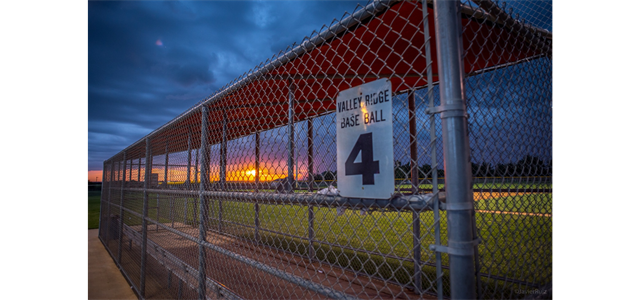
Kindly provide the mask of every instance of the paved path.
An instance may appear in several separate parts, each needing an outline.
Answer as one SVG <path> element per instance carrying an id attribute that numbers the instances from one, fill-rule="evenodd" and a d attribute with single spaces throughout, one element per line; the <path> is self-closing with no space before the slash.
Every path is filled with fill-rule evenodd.
<path id="1" fill-rule="evenodd" d="M 138 299 L 133 291 L 102 244 L 98 237 L 98 229 L 88 230 L 88 299 Z"/>

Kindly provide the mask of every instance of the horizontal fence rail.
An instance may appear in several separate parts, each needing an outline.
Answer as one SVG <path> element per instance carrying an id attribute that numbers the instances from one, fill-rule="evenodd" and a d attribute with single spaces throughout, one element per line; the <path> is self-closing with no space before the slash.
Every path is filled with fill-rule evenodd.
<path id="1" fill-rule="evenodd" d="M 99 237 L 129 283 L 141 299 L 397 298 L 405 299 L 440 298 L 520 299 L 539 291 L 538 298 L 551 298 L 552 157 L 551 152 L 551 5 L 545 1 L 494 2 L 476 1 L 373 1 L 254 68 L 156 130 L 104 161 Z M 350 121 L 338 120 L 343 109 L 352 110 L 355 119 L 391 123 L 386 155 L 380 158 L 381 145 L 367 151 L 367 137 L 352 141 L 351 153 L 339 154 L 339 134 Z M 371 167 L 373 179 L 388 178 L 391 192 L 370 198 L 349 196 L 353 187 L 341 182 L 343 167 L 350 163 L 365 186 L 365 165 L 378 165 L 380 169 L 390 166 L 385 175 Z M 336 103 L 344 91 L 382 82 L 389 85 L 387 113 Z M 377 134 L 370 143 L 379 143 Z M 339 162 L 338 156 L 351 157 Z"/>

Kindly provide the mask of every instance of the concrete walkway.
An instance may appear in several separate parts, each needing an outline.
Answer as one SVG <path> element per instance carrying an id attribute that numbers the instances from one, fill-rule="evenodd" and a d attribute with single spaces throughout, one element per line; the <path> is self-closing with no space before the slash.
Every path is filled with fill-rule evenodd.
<path id="1" fill-rule="evenodd" d="M 102 244 L 98 237 L 98 229 L 88 230 L 88 299 L 138 299 L 133 291 Z"/>

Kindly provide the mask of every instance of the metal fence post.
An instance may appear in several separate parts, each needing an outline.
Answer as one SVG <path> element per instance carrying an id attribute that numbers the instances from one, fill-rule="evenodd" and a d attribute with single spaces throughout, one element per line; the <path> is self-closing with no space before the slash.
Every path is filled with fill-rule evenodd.
<path id="1" fill-rule="evenodd" d="M 146 147 L 145 170 L 145 176 L 143 196 L 143 207 L 142 230 L 141 260 L 140 288 L 141 298 L 145 298 L 146 263 L 147 254 L 146 256 L 147 241 L 147 228 L 148 206 L 148 193 L 149 183 L 152 171 L 151 162 L 151 145 L 150 140 L 147 136 L 146 141 Z"/>
<path id="2" fill-rule="evenodd" d="M 111 213 L 111 196 L 112 184 L 114 180 L 114 165 L 115 165 L 113 161 L 111 161 L 110 164 L 110 171 L 109 178 L 110 176 L 108 193 L 107 206 L 107 217 L 106 222 L 107 220 L 106 233 L 106 242 L 107 246 L 109 243 L 110 229 L 111 223 L 110 225 Z"/>
<path id="3" fill-rule="evenodd" d="M 222 140 L 220 146 L 220 172 L 219 176 L 220 186 L 219 184 L 221 190 L 225 190 L 226 176 L 227 149 L 227 117 L 226 112 L 223 111 Z"/>
<path id="4" fill-rule="evenodd" d="M 201 135 L 201 144 L 199 150 L 198 149 L 200 172 L 200 189 L 204 190 L 210 184 L 210 148 L 208 140 L 208 113 L 209 111 L 207 106 L 203 106 L 201 110 L 202 114 Z M 209 201 L 206 197 L 202 197 L 200 201 L 205 203 L 204 217 L 206 218 L 200 221 L 204 223 L 205 230 L 209 230 L 209 221 L 210 210 Z M 195 198 L 193 203 L 194 213 L 194 225 L 196 221 L 196 215 L 197 207 Z M 197 163 L 195 167 L 199 167 Z"/>
<path id="5" fill-rule="evenodd" d="M 159 198 L 159 194 L 156 194 L 156 205 L 155 210 L 156 208 L 156 232 L 160 231 L 159 230 L 160 212 Z"/>
<path id="6" fill-rule="evenodd" d="M 422 275 L 421 248 L 420 213 L 416 211 L 412 211 L 412 218 L 413 240 L 413 254 L 414 276 L 414 292 L 417 294 L 422 294 Z"/>
<path id="7" fill-rule="evenodd" d="M 307 122 L 307 144 L 308 176 L 309 176 L 308 183 L 309 191 L 313 191 L 314 189 L 313 185 L 314 181 L 313 172 L 314 167 L 313 162 L 313 123 L 312 119 L 308 119 Z M 315 249 L 313 243 L 315 237 L 314 224 L 314 206 L 309 204 L 308 209 L 308 238 L 309 242 L 308 255 L 310 259 L 315 259 Z"/>
<path id="8" fill-rule="evenodd" d="M 169 155 L 168 148 L 168 139 L 165 144 L 165 159 L 164 178 L 164 187 L 165 189 L 168 188 L 168 182 L 169 184 L 168 175 L 169 175 L 168 170 Z"/>
<path id="9" fill-rule="evenodd" d="M 120 220 L 119 221 L 118 244 L 117 263 L 119 264 L 121 263 L 122 241 L 123 231 L 123 227 L 124 215 L 123 217 L 124 209 L 123 207 L 124 203 L 124 185 L 126 173 L 126 159 L 127 155 L 125 150 L 123 160 L 125 165 L 123 169 L 123 177 L 122 186 L 120 194 L 120 205 L 119 216 Z"/>
<path id="10" fill-rule="evenodd" d="M 225 111 L 223 114 L 223 125 L 222 140 L 220 150 L 220 186 L 221 190 L 226 190 L 226 173 L 227 151 L 227 115 Z M 219 208 L 218 211 L 218 231 L 222 234 L 222 214 L 223 210 L 222 199 L 218 199 Z"/>
<path id="11" fill-rule="evenodd" d="M 188 198 L 184 198 L 184 212 L 183 225 L 187 225 L 188 213 Z"/>
<path id="12" fill-rule="evenodd" d="M 419 178 L 417 160 L 417 136 L 415 106 L 415 91 L 411 90 L 408 94 L 409 127 L 410 151 L 410 165 L 411 191 L 414 194 L 419 191 Z"/>
<path id="13" fill-rule="evenodd" d="M 309 244 L 308 253 L 309 259 L 315 259 L 315 250 L 314 245 L 313 243 L 315 238 L 314 219 L 315 218 L 314 213 L 314 206 L 310 205 L 309 204 L 308 211 L 308 240 Z"/>
<path id="14" fill-rule="evenodd" d="M 141 179 L 141 158 L 139 158 L 138 167 L 138 178 L 137 182 L 140 183 Z"/>
<path id="15" fill-rule="evenodd" d="M 288 139 L 287 149 L 288 147 L 288 158 L 287 163 L 288 169 L 287 182 L 287 186 L 285 190 L 288 192 L 293 192 L 294 174 L 294 164 L 293 160 L 294 154 L 294 111 L 293 107 L 294 103 L 294 87 L 293 82 L 290 78 L 288 81 Z"/>
<path id="16" fill-rule="evenodd" d="M 429 28 L 427 0 L 423 0 L 422 4 L 423 12 L 423 22 L 425 38 L 425 52 L 427 63 L 427 95 L 429 103 L 429 110 L 433 111 L 435 107 L 435 102 L 433 92 L 433 79 L 432 66 L 433 64 L 430 45 L 431 39 Z M 430 157 L 432 193 L 435 195 L 439 194 L 438 179 L 438 164 L 436 146 L 437 139 L 436 134 L 436 125 L 435 114 L 431 113 L 429 117 L 430 126 L 430 140 L 429 145 L 431 152 Z M 435 252 L 436 264 L 436 289 L 437 299 L 443 300 L 442 259 L 442 254 L 439 252 Z M 434 237 L 436 246 L 441 244 L 440 227 L 439 201 L 435 201 L 433 210 L 434 214 Z"/>
<path id="17" fill-rule="evenodd" d="M 260 133 L 256 131 L 255 138 L 256 142 L 255 155 L 255 181 L 256 187 L 255 191 L 259 193 L 260 175 Z M 256 241 L 259 240 L 259 235 L 260 219 L 259 221 L 260 211 L 259 204 L 256 202 L 254 205 L 255 214 L 254 215 L 254 221 L 255 229 L 254 236 Z"/>
<path id="18" fill-rule="evenodd" d="M 171 227 L 174 228 L 174 196 L 172 195 L 171 194 L 170 199 L 169 206 L 171 223 Z"/>
<path id="19" fill-rule="evenodd" d="M 314 191 L 314 177 L 313 172 L 314 168 L 313 149 L 313 120 L 308 118 L 307 123 L 307 141 L 308 145 L 307 150 L 308 169 L 309 183 L 308 182 L 309 187 L 309 191 Z"/>
<path id="20" fill-rule="evenodd" d="M 419 192 L 419 183 L 417 161 L 417 140 L 416 127 L 415 104 L 415 91 L 411 90 L 408 94 L 409 125 L 410 151 L 410 163 L 411 191 L 413 195 Z M 421 249 L 420 216 L 420 212 L 412 211 L 413 243 L 414 282 L 415 293 L 420 294 L 422 293 Z"/>
<path id="21" fill-rule="evenodd" d="M 473 231 L 475 226 L 473 216 L 473 207 L 470 172 L 470 153 L 463 78 L 460 38 L 461 34 L 460 25 L 460 1 L 440 0 L 434 1 L 437 53 L 439 69 L 441 100 L 440 112 L 442 121 L 447 209 L 448 235 L 448 247 L 450 270 L 451 299 L 476 299 L 476 292 Z"/>
<path id="22" fill-rule="evenodd" d="M 199 169 L 199 161 L 200 153 L 199 153 L 200 148 L 196 148 L 196 152 L 195 163 L 194 167 L 195 167 L 194 177 L 195 183 L 198 183 L 199 175 L 199 171 L 200 173 L 201 169 Z"/>
<path id="23" fill-rule="evenodd" d="M 189 128 L 188 143 L 188 167 L 187 178 L 188 180 L 184 183 L 188 184 L 186 188 L 191 189 L 192 188 L 190 179 L 190 175 L 191 169 L 190 170 L 191 154 L 191 128 Z M 186 197 L 181 199 L 185 200 L 183 202 L 184 205 L 183 214 L 182 224 L 185 225 L 187 224 L 187 210 L 188 198 Z M 197 184 L 197 173 L 195 173 L 194 176 L 194 180 Z M 196 156 L 196 160 L 197 162 L 197 158 Z"/>
<path id="24" fill-rule="evenodd" d="M 103 212 L 103 202 L 105 198 L 105 189 L 106 169 L 106 161 L 103 161 L 103 167 L 101 188 L 100 199 L 101 202 L 99 216 L 100 216 L 98 220 L 99 222 L 99 235 L 103 240 L 105 239 L 103 236 L 105 232 L 105 228 L 102 226 Z"/>
<path id="25" fill-rule="evenodd" d="M 188 132 L 187 149 L 187 175 L 186 179 L 185 184 L 190 190 L 191 186 L 191 162 L 192 158 L 191 151 L 192 151 L 191 146 L 192 148 L 191 141 L 191 131 L 190 127 Z"/>
<path id="26" fill-rule="evenodd" d="M 199 168 L 199 164 L 204 162 L 200 159 L 200 149 L 199 146 L 196 150 L 196 160 L 195 164 L 196 172 L 196 178 L 198 178 L 199 170 L 200 172 L 200 180 L 202 177 L 202 168 Z M 210 157 L 209 152 L 208 150 L 205 154 L 206 156 L 206 164 L 207 166 L 206 171 L 207 169 L 206 177 L 209 178 L 209 162 Z M 195 225 L 196 214 L 197 208 L 196 201 L 197 200 L 193 199 L 193 221 Z M 208 229 L 208 223 L 205 223 L 205 225 Z M 208 185 L 209 182 L 204 183 Z M 207 216 L 208 214 L 208 207 L 207 209 Z M 188 202 L 188 198 L 186 201 Z M 187 206 L 187 210 L 188 212 L 188 208 Z M 199 181 L 202 182 L 202 180 Z"/>
<path id="27" fill-rule="evenodd" d="M 205 188 L 205 180 L 208 180 L 208 171 L 204 173 L 204 169 L 208 170 L 208 162 L 205 167 L 203 165 L 201 176 L 199 192 L 199 198 L 200 202 L 199 209 L 199 240 L 203 242 L 206 241 L 206 234 L 207 228 L 206 224 L 208 220 L 208 203 L 206 203 L 204 194 Z M 199 274 L 199 280 L 198 287 L 199 299 L 206 299 L 206 257 L 204 245 L 201 243 L 199 246 L 199 266 L 198 270 Z M 209 152 L 204 150 L 209 147 L 207 142 L 208 132 L 208 109 L 205 104 L 202 108 L 201 146 L 202 150 L 201 155 L 204 157 L 200 160 L 203 164 L 208 161 L 205 154 Z"/>

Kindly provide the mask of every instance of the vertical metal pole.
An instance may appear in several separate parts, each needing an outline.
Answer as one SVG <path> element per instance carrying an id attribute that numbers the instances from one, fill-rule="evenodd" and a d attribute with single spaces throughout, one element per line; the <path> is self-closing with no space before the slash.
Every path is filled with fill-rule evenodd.
<path id="1" fill-rule="evenodd" d="M 110 188 L 111 182 L 111 162 L 105 162 L 105 175 L 103 178 L 103 192 L 104 198 L 100 200 L 103 201 L 104 209 L 103 213 L 105 213 L 105 221 L 103 235 L 104 242 L 108 242 L 108 231 L 109 207 Z"/>
<path id="2" fill-rule="evenodd" d="M 442 269 L 442 254 L 439 252 L 435 252 L 436 260 L 436 279 L 437 297 L 439 300 L 443 300 L 443 282 L 442 278 L 443 274 Z M 440 229 L 440 224 L 439 205 L 440 201 L 436 200 L 434 203 L 434 220 L 435 244 L 440 246 L 441 242 Z M 438 192 L 437 179 L 437 170 L 432 169 L 432 175 L 434 179 L 433 184 L 433 192 L 436 196 Z"/>
<path id="3" fill-rule="evenodd" d="M 307 149 L 308 169 L 308 179 L 309 191 L 313 191 L 314 189 L 313 185 L 314 181 L 313 172 L 314 168 L 313 161 L 313 120 L 308 118 L 307 123 L 307 141 L 308 145 Z M 309 247 L 308 251 L 309 259 L 315 259 L 315 250 L 313 242 L 315 237 L 314 224 L 314 206 L 309 205 L 308 210 L 308 235 Z"/>
<path id="4" fill-rule="evenodd" d="M 196 150 L 195 173 L 194 172 L 196 183 L 200 178 L 199 171 L 201 171 L 201 169 L 199 169 L 199 161 L 200 153 L 199 148 L 196 148 Z"/>
<path id="5" fill-rule="evenodd" d="M 196 172 L 195 172 L 197 180 L 200 180 L 202 178 L 202 168 L 199 167 L 201 162 L 200 157 L 200 148 L 196 148 L 196 160 L 195 164 Z M 196 208 L 196 202 L 194 198 L 193 200 L 193 217 L 194 223 L 192 224 L 195 224 L 197 206 Z M 208 152 L 208 150 L 206 154 L 207 162 L 206 164 L 207 168 L 207 179 L 209 179 L 209 160 L 210 156 Z M 208 181 L 204 183 L 206 184 L 210 183 Z M 208 223 L 206 223 L 207 228 L 208 227 Z M 187 202 L 189 201 L 187 197 Z M 188 207 L 187 210 L 188 212 Z"/>
<path id="6" fill-rule="evenodd" d="M 416 125 L 415 102 L 415 91 L 411 90 L 408 95 L 409 125 L 410 137 L 410 172 L 412 188 L 411 186 L 412 195 L 418 193 L 419 189 L 419 184 L 417 160 L 417 142 Z M 415 293 L 420 294 L 422 293 L 422 288 L 421 281 L 422 277 L 421 264 L 421 244 L 420 221 L 420 212 L 412 211 L 413 243 L 414 281 Z"/>
<path id="7" fill-rule="evenodd" d="M 308 142 L 307 140 L 308 146 L 307 152 L 308 166 L 308 170 L 309 184 L 308 182 L 310 192 L 314 191 L 314 176 L 313 174 L 314 170 L 313 147 L 313 120 L 308 118 L 307 123 L 307 134 Z"/>
<path id="8" fill-rule="evenodd" d="M 123 184 L 123 180 L 125 179 L 121 178 L 122 174 L 123 166 L 123 161 L 118 161 L 118 169 L 116 173 L 117 178 L 119 183 L 120 191 L 121 192 L 124 187 Z M 114 240 L 116 237 L 118 236 L 114 236 Z M 120 194 L 119 192 L 118 194 Z"/>
<path id="9" fill-rule="evenodd" d="M 127 154 L 128 153 L 124 152 L 124 156 L 123 161 L 124 159 L 125 166 L 123 169 L 123 178 L 121 191 L 120 196 L 120 209 L 119 214 L 120 218 L 119 223 L 118 241 L 118 245 L 117 262 L 119 266 L 121 262 L 122 243 L 123 223 L 124 218 L 123 214 L 124 210 L 123 211 L 124 193 L 124 178 L 126 175 L 126 158 Z"/>
<path id="10" fill-rule="evenodd" d="M 191 126 L 188 127 L 187 136 L 187 180 L 184 182 L 187 190 L 190 190 L 195 187 L 191 185 Z M 184 219 L 182 219 L 182 224 L 187 224 L 187 202 L 189 202 L 188 198 L 184 197 Z M 195 179 L 197 175 L 197 171 L 193 175 L 194 179 Z M 197 165 L 198 163 L 196 161 L 196 170 L 198 169 Z M 196 160 L 198 160 L 197 156 L 196 155 Z M 193 180 L 197 182 L 199 180 Z"/>
<path id="11" fill-rule="evenodd" d="M 294 174 L 294 164 L 293 160 L 294 154 L 294 87 L 293 82 L 290 78 L 288 81 L 288 159 L 287 164 L 288 168 L 287 181 L 287 185 L 285 190 L 288 192 L 293 192 Z"/>
<path id="12" fill-rule="evenodd" d="M 165 159 L 164 178 L 164 188 L 167 189 L 168 189 L 169 178 L 168 177 L 168 164 L 169 160 L 168 143 L 169 145 L 168 141 L 166 141 L 165 148 Z"/>
<path id="13" fill-rule="evenodd" d="M 165 138 L 165 155 L 164 176 L 164 184 L 163 189 L 168 189 L 169 188 L 168 184 L 169 184 L 168 170 L 169 166 L 168 167 L 169 157 L 169 153 L 168 149 L 169 143 L 166 137 Z M 161 213 L 160 209 L 159 200 L 159 194 L 156 194 L 156 232 L 160 231 L 159 230 L 160 213 Z"/>
<path id="14" fill-rule="evenodd" d="M 137 182 L 140 183 L 141 179 L 141 158 L 139 158 L 138 167 L 138 178 Z"/>
<path id="15" fill-rule="evenodd" d="M 423 16 L 423 21 L 425 40 L 425 52 L 427 64 L 427 85 L 428 89 L 427 94 L 429 102 L 429 110 L 433 112 L 435 105 L 433 90 L 433 81 L 431 49 L 431 39 L 429 27 L 427 0 L 422 0 Z M 436 134 L 436 127 L 435 116 L 432 112 L 430 115 L 430 141 L 429 146 L 431 150 L 430 156 L 431 158 L 431 175 L 432 191 L 435 196 L 439 193 L 438 181 L 438 164 L 436 146 L 437 139 Z M 437 298 L 443 300 L 442 263 L 442 256 L 440 252 L 435 252 L 436 262 L 436 278 Z M 439 200 L 434 203 L 434 232 L 435 244 L 441 245 L 440 229 Z"/>
<path id="16" fill-rule="evenodd" d="M 129 165 L 129 182 L 131 182 L 133 180 L 132 173 L 133 164 L 133 160 L 132 159 Z"/>
<path id="17" fill-rule="evenodd" d="M 226 173 L 227 151 L 227 116 L 226 111 L 223 114 L 223 129 L 222 140 L 220 150 L 220 187 L 222 190 L 226 190 Z M 219 197 L 218 202 L 219 209 L 218 210 L 218 230 L 221 234 L 223 225 L 222 221 L 222 211 L 223 213 L 222 199 Z"/>
<path id="18" fill-rule="evenodd" d="M 315 250 L 314 245 L 313 243 L 315 238 L 314 221 L 315 216 L 314 215 L 314 206 L 310 205 L 309 204 L 308 211 L 308 237 L 309 247 L 308 251 L 309 259 L 315 259 Z"/>
<path id="19" fill-rule="evenodd" d="M 170 201 L 169 206 L 170 204 L 170 211 L 171 227 L 174 228 L 174 197 L 172 196 L 170 196 Z"/>
<path id="20" fill-rule="evenodd" d="M 431 174 L 432 192 L 435 196 L 439 193 L 438 170 L 438 166 L 436 146 L 437 137 L 436 136 L 436 127 L 435 116 L 433 113 L 430 117 L 430 135 L 431 139 L 430 143 L 431 151 Z M 436 280 L 437 286 L 437 293 L 438 299 L 443 300 L 442 259 L 442 255 L 439 251 L 435 253 L 436 261 L 436 272 L 437 276 Z M 439 207 L 439 200 L 434 203 L 434 220 L 435 224 L 434 228 L 435 234 L 435 243 L 439 246 L 441 243 Z M 430 106 L 430 110 L 435 108 L 431 72 L 429 72 L 428 80 L 429 84 L 428 93 Z M 432 70 L 430 66 L 428 70 Z"/>
<path id="21" fill-rule="evenodd" d="M 256 132 L 255 137 L 256 142 L 255 155 L 255 176 L 256 192 L 259 192 L 260 176 L 260 132 Z M 259 240 L 259 236 L 260 218 L 259 220 L 260 212 L 260 208 L 258 203 L 254 203 L 254 208 L 255 212 L 254 217 L 254 222 L 255 228 L 254 237 L 257 242 Z"/>
<path id="22" fill-rule="evenodd" d="M 107 246 L 109 243 L 110 229 L 110 225 L 111 213 L 110 211 L 111 207 L 111 196 L 112 184 L 114 180 L 114 164 L 113 160 L 110 164 L 110 175 L 108 196 L 107 203 L 107 215 L 106 240 Z"/>
<path id="23" fill-rule="evenodd" d="M 201 145 L 198 151 L 199 156 L 200 179 L 200 186 L 206 189 L 211 182 L 210 171 L 210 165 L 211 151 L 208 139 L 208 108 L 203 108 L 203 123 L 201 131 Z M 205 207 L 205 219 L 201 221 L 204 222 L 205 230 L 209 230 L 209 222 L 210 210 L 209 199 L 205 197 L 204 199 Z M 197 202 L 194 198 L 193 204 L 194 218 L 194 224 L 196 224 L 197 215 Z"/>
<path id="24" fill-rule="evenodd" d="M 415 105 L 415 91 L 410 91 L 408 97 L 410 137 L 410 167 L 412 188 L 411 189 L 413 195 L 419 192 L 419 184 L 417 160 L 417 145 Z M 420 221 L 420 212 L 412 211 L 413 243 L 414 273 L 414 281 L 415 293 L 422 294 L 422 279 L 421 256 L 421 244 Z"/>
<path id="25" fill-rule="evenodd" d="M 116 181 L 118 184 L 119 182 L 120 186 L 122 181 L 120 177 L 121 175 L 122 165 L 122 161 L 118 161 L 117 164 L 118 165 L 117 170 L 115 173 Z M 114 232 L 114 236 L 112 237 L 114 240 L 117 239 L 117 234 L 118 233 Z M 117 224 L 111 224 L 112 227 L 117 226 Z M 114 199 L 111 201 L 115 202 Z M 114 217 L 115 219 L 115 214 Z"/>
<path id="26" fill-rule="evenodd" d="M 159 194 L 156 194 L 156 228 L 156 232 L 160 231 L 159 230 L 159 224 L 158 226 L 160 219 L 160 211 L 159 198 Z"/>
<path id="27" fill-rule="evenodd" d="M 410 164 L 411 172 L 412 193 L 415 194 L 419 192 L 419 179 L 417 161 L 417 142 L 416 125 L 415 102 L 415 91 L 411 90 L 408 95 L 409 113 L 410 141 L 410 152 L 411 160 Z M 415 292 L 418 294 L 422 294 L 422 282 L 421 243 L 420 220 L 420 213 L 416 211 L 412 211 L 413 240 L 414 274 L 414 282 Z"/>
<path id="28" fill-rule="evenodd" d="M 417 294 L 422 294 L 422 275 L 421 248 L 421 244 L 420 221 L 420 213 L 414 210 L 412 212 L 413 243 L 413 253 L 414 275 L 414 292 Z"/>
<path id="29" fill-rule="evenodd" d="M 206 224 L 208 219 L 207 212 L 208 203 L 206 203 L 204 194 L 205 188 L 205 181 L 208 181 L 208 171 L 204 173 L 204 170 L 208 170 L 208 160 L 204 154 L 210 152 L 204 150 L 208 149 L 208 144 L 207 140 L 208 136 L 208 109 L 206 105 L 202 105 L 201 149 L 202 148 L 201 154 L 202 156 L 201 162 L 204 164 L 202 170 L 200 183 L 199 196 L 200 203 L 199 208 L 199 237 L 200 241 L 206 241 L 206 233 L 207 229 Z M 206 299 L 206 258 L 205 249 L 203 244 L 199 244 L 199 280 L 198 291 L 200 299 Z"/>
<path id="30" fill-rule="evenodd" d="M 145 176 L 143 198 L 143 208 L 142 231 L 141 261 L 140 289 L 141 299 L 145 297 L 146 264 L 147 233 L 147 227 L 148 205 L 148 193 L 149 183 L 151 175 L 152 170 L 151 169 L 152 160 L 151 155 L 151 148 L 150 139 L 146 137 L 146 147 L 145 170 Z"/>
<path id="31" fill-rule="evenodd" d="M 101 201 L 100 205 L 100 209 L 99 216 L 100 216 L 99 221 L 99 237 L 100 235 L 103 239 L 107 239 L 104 237 L 105 229 L 102 224 L 103 214 L 103 209 L 105 197 L 105 189 L 106 169 L 106 161 L 103 161 L 103 170 L 102 177 L 101 190 L 100 201 Z"/>
<path id="32" fill-rule="evenodd" d="M 415 105 L 415 91 L 411 90 L 408 95 L 409 124 L 410 137 L 410 172 L 412 188 L 411 189 L 413 194 L 416 194 L 419 190 L 419 180 L 417 160 L 417 137 Z"/>
<path id="33" fill-rule="evenodd" d="M 460 44 L 460 1 L 440 0 L 434 0 L 435 17 L 437 54 L 438 58 L 441 99 L 442 106 L 447 108 L 441 115 L 443 131 L 443 139 L 445 166 L 445 176 L 447 207 L 448 237 L 448 248 L 457 250 L 449 255 L 450 269 L 451 299 L 476 299 L 476 291 L 473 234 L 475 226 L 473 216 L 473 204 L 470 173 L 470 153 L 466 112 L 462 66 L 462 56 Z"/>
<path id="34" fill-rule="evenodd" d="M 227 150 L 227 117 L 226 110 L 223 114 L 222 140 L 220 146 L 220 175 L 219 173 L 220 181 L 220 189 L 225 191 L 226 175 Z"/>
<path id="35" fill-rule="evenodd" d="M 479 253 L 478 244 L 474 244 L 474 253 L 475 271 L 475 275 L 474 273 L 476 280 L 477 296 L 482 299 L 482 285 L 480 273 L 480 268 Z M 476 214 L 474 209 L 473 214 L 473 222 L 474 226 L 473 231 L 473 239 L 475 240 L 479 240 L 479 238 L 476 225 Z"/>
<path id="36" fill-rule="evenodd" d="M 192 158 L 191 151 L 191 129 L 189 128 L 188 134 L 187 153 L 187 174 L 185 184 L 188 188 L 190 191 L 191 187 L 191 162 Z"/>

